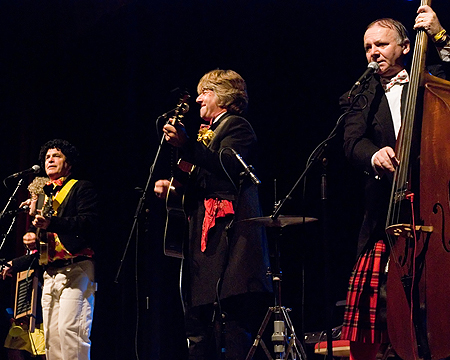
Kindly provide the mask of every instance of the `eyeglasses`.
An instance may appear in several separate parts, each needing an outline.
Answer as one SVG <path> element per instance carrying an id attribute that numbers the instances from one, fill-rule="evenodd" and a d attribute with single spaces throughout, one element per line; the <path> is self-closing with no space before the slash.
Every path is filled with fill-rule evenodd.
<path id="1" fill-rule="evenodd" d="M 213 90 L 208 88 L 203 88 L 199 94 L 200 95 L 198 96 L 203 95 L 213 92 Z"/>

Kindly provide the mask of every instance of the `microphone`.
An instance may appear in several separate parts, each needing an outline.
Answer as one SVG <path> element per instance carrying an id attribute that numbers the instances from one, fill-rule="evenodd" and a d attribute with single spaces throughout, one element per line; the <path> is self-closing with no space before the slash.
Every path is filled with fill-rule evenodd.
<path id="1" fill-rule="evenodd" d="M 26 212 L 31 208 L 27 205 L 25 205 L 17 209 L 6 212 L 6 214 L 11 215 L 16 215 L 23 212 Z"/>
<path id="2" fill-rule="evenodd" d="M 378 72 L 380 68 L 379 64 L 376 62 L 370 62 L 367 67 L 367 68 L 361 77 L 355 82 L 354 87 L 358 86 L 368 80 L 373 74 Z"/>
<path id="3" fill-rule="evenodd" d="M 247 165 L 243 159 L 234 149 L 230 148 L 233 153 L 244 168 L 245 170 L 245 175 L 249 175 L 251 177 L 250 178 L 255 185 L 259 185 L 261 182 L 255 175 L 253 172 L 253 170 L 254 170 L 252 166 Z"/>
<path id="4" fill-rule="evenodd" d="M 31 168 L 15 173 L 7 177 L 8 178 L 13 178 L 22 177 L 32 173 L 38 173 L 40 170 L 41 169 L 39 165 L 33 165 Z"/>

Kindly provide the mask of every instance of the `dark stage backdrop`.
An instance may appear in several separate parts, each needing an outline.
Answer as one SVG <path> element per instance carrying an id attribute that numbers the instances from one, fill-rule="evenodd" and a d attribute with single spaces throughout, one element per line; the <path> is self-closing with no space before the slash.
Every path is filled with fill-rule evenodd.
<path id="1" fill-rule="evenodd" d="M 98 289 L 92 337 L 92 359 L 135 359 L 137 351 L 141 359 L 185 359 L 182 311 L 178 295 L 179 260 L 165 257 L 162 252 L 162 238 L 165 216 L 164 205 L 155 198 L 151 190 L 155 180 L 169 175 L 169 150 L 164 148 L 156 166 L 139 225 L 127 245 L 141 192 L 145 187 L 160 139 L 155 122 L 158 116 L 174 107 L 178 99 L 177 89 L 188 89 L 192 96 L 190 110 L 185 121 L 193 135 L 200 122 L 195 102 L 197 82 L 204 73 L 215 68 L 234 69 L 247 80 L 250 102 L 247 116 L 259 138 L 259 161 L 253 165 L 262 182 L 260 188 L 264 214 L 269 216 L 273 210 L 276 178 L 277 199 L 285 197 L 303 171 L 309 154 L 330 132 L 339 116 L 338 97 L 347 90 L 366 68 L 362 39 L 366 24 L 379 17 L 393 17 L 402 21 L 411 31 L 419 1 L 393 0 L 319 0 L 309 1 L 245 0 L 164 0 L 112 1 L 0 0 L 0 178 L 36 164 L 39 145 L 52 138 L 64 138 L 75 144 L 84 157 L 78 176 L 92 180 L 98 187 L 102 203 L 102 231 L 96 247 L 98 262 Z M 298 333 L 325 329 L 325 290 L 322 221 L 304 227 L 287 227 L 281 237 L 283 305 L 292 308 L 291 316 Z M 349 275 L 354 260 L 361 201 L 361 178 L 343 159 L 341 138 L 339 134 L 328 146 L 328 200 L 332 285 L 329 290 L 333 302 L 344 299 Z M 320 198 L 321 165 L 315 165 L 309 173 L 304 191 L 301 183 L 281 212 L 287 215 L 305 215 L 323 219 L 323 202 Z M 21 236 L 25 228 L 25 216 L 21 215 L 19 223 L 1 251 L 0 258 L 9 258 L 22 253 Z M 450 3 L 446 0 L 434 0 L 434 6 L 444 26 L 450 27 Z M 1 312 L 10 305 L 11 281 L 1 282 Z M 8 188 L 0 187 L 2 208 L 16 185 L 8 181 Z M 6 318 L 1 316 L 1 343 L 8 326 Z M 23 201 L 27 195 L 22 188 L 17 201 Z M 120 263 L 122 267 L 118 282 L 114 282 Z M 3 234 L 8 221 L 1 225 Z M 305 300 L 302 316 L 302 294 Z M 337 315 L 333 325 L 341 321 Z M 276 235 L 270 235 L 272 245 Z"/>

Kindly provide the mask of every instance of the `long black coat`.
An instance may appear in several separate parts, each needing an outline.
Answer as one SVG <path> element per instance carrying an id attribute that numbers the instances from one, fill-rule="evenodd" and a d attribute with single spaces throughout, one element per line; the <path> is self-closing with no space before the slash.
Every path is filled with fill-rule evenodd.
<path id="1" fill-rule="evenodd" d="M 184 147 L 184 159 L 198 166 L 190 177 L 186 195 L 186 209 L 189 220 L 189 241 L 185 254 L 187 258 L 186 285 L 188 305 L 193 306 L 213 303 L 219 290 L 221 299 L 249 292 L 260 292 L 271 291 L 271 280 L 267 273 L 269 262 L 267 242 L 263 228 L 243 226 L 237 223 L 239 220 L 261 216 L 257 187 L 247 177 L 241 178 L 242 166 L 228 148 L 232 148 L 241 155 L 248 164 L 252 164 L 255 158 L 256 136 L 250 124 L 242 117 L 226 114 L 210 128 L 216 130 L 214 138 L 208 147 L 193 139 Z M 216 225 L 210 230 L 205 253 L 200 251 L 200 246 L 203 220 L 205 211 L 204 200 L 209 198 L 231 200 L 236 215 L 216 219 Z M 223 275 L 223 284 L 216 291 L 218 282 Z M 234 224 L 229 231 L 225 230 L 232 219 Z M 224 167 L 232 180 L 225 174 Z"/>

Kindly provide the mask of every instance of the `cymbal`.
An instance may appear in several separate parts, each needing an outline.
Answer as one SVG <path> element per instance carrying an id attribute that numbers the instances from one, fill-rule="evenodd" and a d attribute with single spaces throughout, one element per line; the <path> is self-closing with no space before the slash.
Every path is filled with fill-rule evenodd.
<path id="1" fill-rule="evenodd" d="M 274 220 L 271 216 L 250 218 L 242 220 L 237 222 L 238 224 L 242 224 L 255 225 L 267 227 L 283 227 L 291 225 L 298 225 L 313 222 L 319 220 L 316 218 L 300 216 L 293 216 L 289 215 L 289 216 L 280 215 Z"/>

